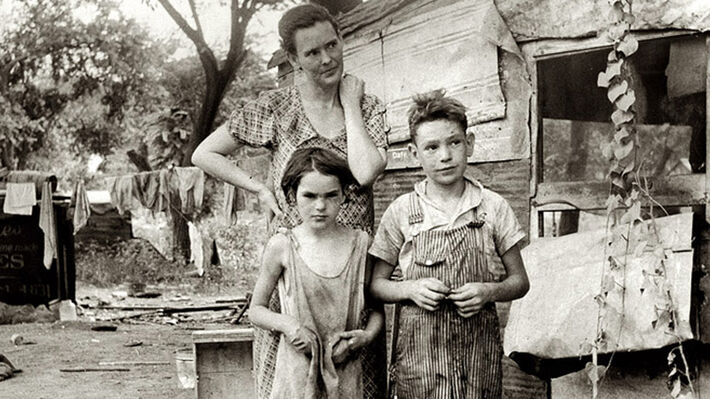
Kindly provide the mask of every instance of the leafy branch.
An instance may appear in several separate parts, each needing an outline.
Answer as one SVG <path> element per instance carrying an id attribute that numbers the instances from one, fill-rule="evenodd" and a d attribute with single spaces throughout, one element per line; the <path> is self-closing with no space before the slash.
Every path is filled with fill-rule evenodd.
<path id="1" fill-rule="evenodd" d="M 605 248 L 600 292 L 596 297 L 598 308 L 596 339 L 591 348 L 592 362 L 587 365 L 587 372 L 592 384 L 592 398 L 596 399 L 606 371 L 610 366 L 619 343 L 623 329 L 624 301 L 626 290 L 626 278 L 629 255 L 637 257 L 646 252 L 653 253 L 653 260 L 641 271 L 644 278 L 641 288 L 642 295 L 654 300 L 655 318 L 651 323 L 654 329 L 662 329 L 676 338 L 678 345 L 671 350 L 668 357 L 671 370 L 668 376 L 672 396 L 676 398 L 681 396 L 684 384 L 688 385 L 689 395 L 696 397 L 678 330 L 678 318 L 666 269 L 667 256 L 653 214 L 654 205 L 664 209 L 651 195 L 646 178 L 640 177 L 641 164 L 637 159 L 639 147 L 635 123 L 634 105 L 636 97 L 626 60 L 638 50 L 638 42 L 629 32 L 635 20 L 632 10 L 632 0 L 609 0 L 611 7 L 607 34 L 613 43 L 613 49 L 608 53 L 606 69 L 598 74 L 597 85 L 607 89 L 607 97 L 613 105 L 611 119 L 614 126 L 614 134 L 611 140 L 603 149 L 604 156 L 610 161 L 610 192 L 607 202 L 607 244 Z M 605 326 L 610 316 L 610 307 L 606 299 L 611 292 L 619 293 L 621 300 L 618 334 L 607 367 L 598 365 L 598 354 L 600 350 L 606 350 L 611 339 Z M 641 211 L 644 201 L 650 204 L 650 225 L 645 223 Z M 623 257 L 608 256 L 607 249 L 623 246 Z M 612 232 L 612 226 L 628 224 L 625 235 Z M 676 352 L 680 355 L 681 362 L 676 362 Z"/>

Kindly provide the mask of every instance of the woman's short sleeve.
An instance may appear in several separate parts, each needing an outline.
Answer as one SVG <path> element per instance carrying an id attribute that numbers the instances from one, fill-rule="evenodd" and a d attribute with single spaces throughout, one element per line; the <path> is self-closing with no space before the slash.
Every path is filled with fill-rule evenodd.
<path id="1" fill-rule="evenodd" d="M 386 108 L 380 99 L 371 95 L 365 95 L 363 101 L 363 117 L 366 129 L 369 135 L 372 139 L 376 147 L 381 148 L 388 148 L 387 134 L 389 131 L 389 126 L 386 120 Z"/>
<path id="2" fill-rule="evenodd" d="M 243 106 L 235 110 L 231 115 L 228 122 L 229 133 L 236 139 L 249 145 L 258 147 L 269 146 L 275 144 L 276 129 L 275 128 L 274 116 L 265 97 L 260 96 L 258 99 L 248 102 Z"/>

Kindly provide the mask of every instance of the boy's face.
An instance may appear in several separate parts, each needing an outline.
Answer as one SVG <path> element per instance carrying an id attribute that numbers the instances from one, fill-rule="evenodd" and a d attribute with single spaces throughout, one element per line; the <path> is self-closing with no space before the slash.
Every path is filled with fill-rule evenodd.
<path id="1" fill-rule="evenodd" d="M 472 154 L 474 141 L 473 135 L 465 133 L 457 123 L 445 119 L 422 122 L 416 129 L 416 139 L 409 146 L 409 150 L 420 163 L 427 178 L 439 185 L 446 186 L 456 183 L 462 179 L 466 169 L 468 157 Z"/>

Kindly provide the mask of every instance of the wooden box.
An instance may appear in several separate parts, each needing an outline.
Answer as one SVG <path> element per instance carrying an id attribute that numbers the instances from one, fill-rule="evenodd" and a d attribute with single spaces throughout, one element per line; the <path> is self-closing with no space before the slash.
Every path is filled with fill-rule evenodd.
<path id="1" fill-rule="evenodd" d="M 198 399 L 252 399 L 256 397 L 253 373 L 252 349 L 253 337 L 253 328 L 240 328 L 239 329 L 195 331 L 192 336 L 194 348 L 196 376 L 196 394 Z"/>

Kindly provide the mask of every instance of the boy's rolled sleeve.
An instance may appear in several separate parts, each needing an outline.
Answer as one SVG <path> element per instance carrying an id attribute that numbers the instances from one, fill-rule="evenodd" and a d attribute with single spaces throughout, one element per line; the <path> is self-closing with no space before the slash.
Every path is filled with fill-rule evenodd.
<path id="1" fill-rule="evenodd" d="M 381 220 L 372 244 L 369 250 L 370 254 L 392 265 L 397 265 L 400 251 L 404 243 L 404 236 L 397 219 L 394 208 L 391 204 L 384 213 Z"/>
<path id="2" fill-rule="evenodd" d="M 512 208 L 507 201 L 501 198 L 500 204 L 496 213 L 496 230 L 494 238 L 497 251 L 500 256 L 504 254 L 524 237 L 526 236 L 516 217 Z"/>

